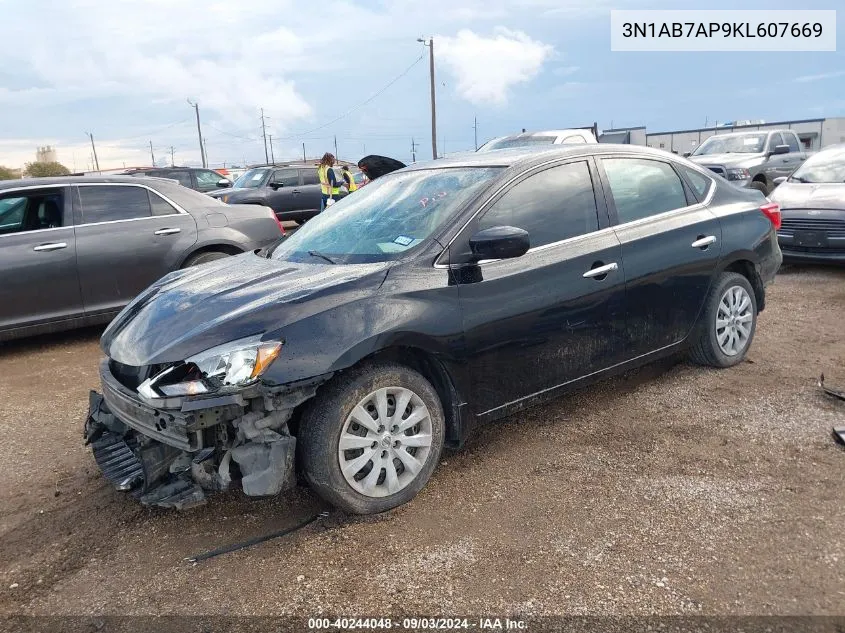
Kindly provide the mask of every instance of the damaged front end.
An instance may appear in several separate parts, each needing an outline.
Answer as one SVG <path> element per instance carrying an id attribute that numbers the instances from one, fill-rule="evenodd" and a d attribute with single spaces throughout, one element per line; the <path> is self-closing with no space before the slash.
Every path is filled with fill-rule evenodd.
<path id="1" fill-rule="evenodd" d="M 119 490 L 127 491 L 143 504 L 181 509 L 204 503 L 208 493 L 227 490 L 234 481 L 239 481 L 244 493 L 251 496 L 275 495 L 294 483 L 295 438 L 290 434 L 288 424 L 296 407 L 313 396 L 323 378 L 277 388 L 268 387 L 257 380 L 253 366 L 260 366 L 261 354 L 246 363 L 253 372 L 234 384 L 205 357 L 167 366 L 129 367 L 105 358 L 100 365 L 102 394 L 92 391 L 89 398 L 89 411 L 84 430 L 86 445 L 90 444 L 96 461 L 104 476 Z M 232 364 L 227 356 L 226 372 Z"/>

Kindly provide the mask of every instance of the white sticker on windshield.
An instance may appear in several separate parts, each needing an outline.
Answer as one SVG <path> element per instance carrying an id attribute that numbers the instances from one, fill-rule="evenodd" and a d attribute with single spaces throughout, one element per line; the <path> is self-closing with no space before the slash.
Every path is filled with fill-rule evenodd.
<path id="1" fill-rule="evenodd" d="M 758 138 L 753 137 L 751 138 L 747 138 L 743 140 L 744 145 L 755 145 L 759 142 Z"/>
<path id="2" fill-rule="evenodd" d="M 264 173 L 262 172 L 261 172 L 254 174 L 251 180 L 259 180 L 264 177 Z"/>
<path id="3" fill-rule="evenodd" d="M 403 246 L 407 246 L 415 240 L 413 238 L 406 236 L 399 236 L 393 240 L 398 244 Z"/>

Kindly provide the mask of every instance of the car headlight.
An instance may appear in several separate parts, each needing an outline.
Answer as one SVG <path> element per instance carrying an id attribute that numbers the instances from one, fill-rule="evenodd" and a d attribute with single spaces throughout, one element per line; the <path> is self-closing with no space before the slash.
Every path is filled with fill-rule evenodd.
<path id="1" fill-rule="evenodd" d="M 735 181 L 738 180 L 746 180 L 750 178 L 750 173 L 747 169 L 741 168 L 731 168 L 726 170 L 727 179 Z"/>
<path id="2" fill-rule="evenodd" d="M 212 348 L 186 359 L 186 364 L 194 364 L 205 378 L 220 382 L 224 385 L 244 385 L 256 379 L 263 374 L 277 357 L 282 347 L 282 341 L 261 341 L 258 336 L 239 340 Z"/>

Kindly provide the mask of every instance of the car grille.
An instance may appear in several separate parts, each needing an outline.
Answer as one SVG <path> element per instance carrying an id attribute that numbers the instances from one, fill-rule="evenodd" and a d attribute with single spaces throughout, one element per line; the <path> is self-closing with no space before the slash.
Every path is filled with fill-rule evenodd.
<path id="1" fill-rule="evenodd" d="M 813 218 L 803 217 L 797 218 L 783 218 L 780 232 L 789 233 L 796 231 L 824 231 L 828 237 L 837 238 L 841 238 L 845 237 L 845 219 Z"/>
<path id="2" fill-rule="evenodd" d="M 166 369 L 167 365 L 132 366 L 123 364 L 113 360 L 109 360 L 109 365 L 112 375 L 125 387 L 134 391 L 148 378 L 156 375 Z"/>

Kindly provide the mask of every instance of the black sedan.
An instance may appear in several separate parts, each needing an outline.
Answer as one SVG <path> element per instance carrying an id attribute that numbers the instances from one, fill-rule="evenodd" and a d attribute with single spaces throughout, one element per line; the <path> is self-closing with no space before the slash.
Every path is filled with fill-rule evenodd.
<path id="1" fill-rule="evenodd" d="M 770 199 L 782 207 L 782 225 L 777 234 L 785 262 L 845 263 L 845 145 L 837 145 L 825 149 L 813 155 L 770 194 Z"/>
<path id="2" fill-rule="evenodd" d="M 336 506 L 355 513 L 378 513 L 407 502 L 419 492 L 434 471 L 444 445 L 460 446 L 473 427 L 602 378 L 685 349 L 696 363 L 725 368 L 741 362 L 750 348 L 767 287 L 782 262 L 775 231 L 780 211 L 757 191 L 738 189 L 711 172 L 665 152 L 627 146 L 585 144 L 536 152 L 500 151 L 418 164 L 383 176 L 332 207 L 272 249 L 169 274 L 131 303 L 103 334 L 102 395 L 92 394 L 85 435 L 106 478 L 147 504 L 184 508 L 237 481 L 247 495 L 275 495 L 294 481 L 297 467 L 316 492 Z"/>
<path id="3" fill-rule="evenodd" d="M 7 181 L 0 183 L 0 284 L 5 300 L 0 308 L 0 341 L 40 333 L 109 322 L 135 295 L 170 271 L 269 246 L 285 233 L 269 208 L 253 206 L 227 206 L 173 182 L 151 178 L 124 176 L 100 177 L 84 176 Z"/>

